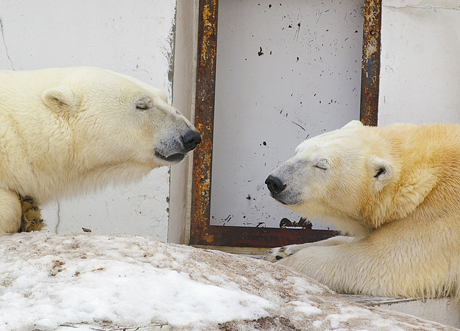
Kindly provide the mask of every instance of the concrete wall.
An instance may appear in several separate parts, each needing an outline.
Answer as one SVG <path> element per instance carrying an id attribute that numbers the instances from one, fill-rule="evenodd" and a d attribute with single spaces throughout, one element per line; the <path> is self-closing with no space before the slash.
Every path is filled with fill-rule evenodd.
<path id="1" fill-rule="evenodd" d="M 104 1 L 80 0 L 41 1 L 23 0 L 1 0 L 0 5 L 0 69 L 19 70 L 30 70 L 43 68 L 88 65 L 102 67 L 130 75 L 165 91 L 170 98 L 172 94 L 172 71 L 176 0 Z M 167 240 L 169 211 L 169 169 L 164 167 L 154 171 L 140 183 L 125 187 L 111 188 L 99 193 L 67 201 L 60 201 L 44 207 L 43 215 L 47 222 L 47 229 L 59 233 L 75 231 L 80 232 L 85 227 L 100 233 L 122 232 L 132 234 L 152 235 Z"/>
<path id="2" fill-rule="evenodd" d="M 379 110 L 378 124 L 384 125 L 396 122 L 430 123 L 437 122 L 460 122 L 460 2 L 456 0 L 383 0 L 382 21 L 382 41 Z"/>

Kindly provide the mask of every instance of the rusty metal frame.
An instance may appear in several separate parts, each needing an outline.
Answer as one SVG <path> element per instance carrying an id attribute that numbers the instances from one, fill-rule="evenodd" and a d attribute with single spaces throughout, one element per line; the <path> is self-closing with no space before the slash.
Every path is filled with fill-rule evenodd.
<path id="1" fill-rule="evenodd" d="M 363 44 L 362 67 L 361 92 L 360 118 L 363 124 L 377 126 L 378 116 L 379 85 L 381 44 L 381 18 L 382 0 L 365 0 L 363 32 Z"/>
<path id="2" fill-rule="evenodd" d="M 280 246 L 294 243 L 309 242 L 325 239 L 337 234 L 333 231 L 323 230 L 299 230 L 266 228 L 232 227 L 216 226 L 210 225 L 210 216 L 212 165 L 214 108 L 216 67 L 217 33 L 218 0 L 199 0 L 198 46 L 197 65 L 195 117 L 195 125 L 202 135 L 203 141 L 194 152 L 193 169 L 190 244 L 195 245 L 229 246 L 238 247 L 267 247 Z M 377 125 L 377 115 L 380 60 L 380 38 L 381 0 L 365 0 L 364 30 L 363 43 L 361 108 L 360 113 L 362 123 L 370 125 Z"/>

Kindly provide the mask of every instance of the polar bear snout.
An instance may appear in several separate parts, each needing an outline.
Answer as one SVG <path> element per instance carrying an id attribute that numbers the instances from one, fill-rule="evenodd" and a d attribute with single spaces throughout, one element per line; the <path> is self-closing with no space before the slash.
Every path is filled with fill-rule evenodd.
<path id="1" fill-rule="evenodd" d="M 162 141 L 161 146 L 155 149 L 155 156 L 159 159 L 168 163 L 175 163 L 179 162 L 185 158 L 186 154 L 196 148 L 201 141 L 201 135 L 197 130 L 193 129 L 189 129 L 182 135 L 176 138 L 171 137 L 169 139 Z"/>
<path id="2" fill-rule="evenodd" d="M 265 183 L 274 198 L 285 189 L 287 185 L 283 183 L 281 179 L 272 175 L 269 175 L 265 181 Z"/>
<path id="3" fill-rule="evenodd" d="M 293 180 L 294 174 L 300 174 L 302 178 L 302 162 L 295 159 L 291 159 L 282 164 L 276 169 L 266 178 L 265 183 L 273 198 L 286 207 L 298 204 L 303 201 L 302 189 L 303 185 L 300 180 Z"/>
<path id="4" fill-rule="evenodd" d="M 199 132 L 194 130 L 188 130 L 182 137 L 183 146 L 186 152 L 188 152 L 196 148 L 201 142 L 201 136 Z"/>
<path id="5" fill-rule="evenodd" d="M 265 181 L 265 185 L 266 184 L 270 192 L 272 197 L 280 203 L 284 205 L 291 205 L 295 204 L 299 202 L 296 194 L 290 189 L 286 189 L 288 186 L 281 178 L 275 175 L 269 175 Z"/>

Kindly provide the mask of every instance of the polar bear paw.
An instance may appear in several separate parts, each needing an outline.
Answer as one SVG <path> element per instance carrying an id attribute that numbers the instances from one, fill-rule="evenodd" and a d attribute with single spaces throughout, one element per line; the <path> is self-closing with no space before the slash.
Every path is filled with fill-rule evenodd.
<path id="1" fill-rule="evenodd" d="M 41 230 L 44 225 L 43 219 L 41 217 L 41 212 L 40 208 L 36 205 L 34 200 L 29 196 L 18 196 L 21 203 L 22 214 L 21 217 L 21 224 L 19 232 L 26 232 L 37 231 Z"/>
<path id="2" fill-rule="evenodd" d="M 278 247 L 268 250 L 267 250 L 265 259 L 271 262 L 275 262 L 282 259 L 292 255 L 298 251 L 299 250 L 295 247 L 298 245 L 287 245 L 289 246 Z"/>

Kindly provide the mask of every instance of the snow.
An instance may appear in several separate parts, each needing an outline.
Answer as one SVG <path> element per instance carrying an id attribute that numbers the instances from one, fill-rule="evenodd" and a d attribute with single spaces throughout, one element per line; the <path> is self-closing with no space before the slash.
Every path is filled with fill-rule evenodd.
<path id="1" fill-rule="evenodd" d="M 90 233 L 59 235 L 41 232 L 0 236 L 0 331 L 55 330 L 65 331 L 76 330 L 261 330 L 449 330 L 446 326 L 426 321 L 407 315 L 362 306 L 344 299 L 317 282 L 282 266 L 260 260 L 185 246 L 162 243 L 152 238 L 126 235 L 98 235 Z"/>

